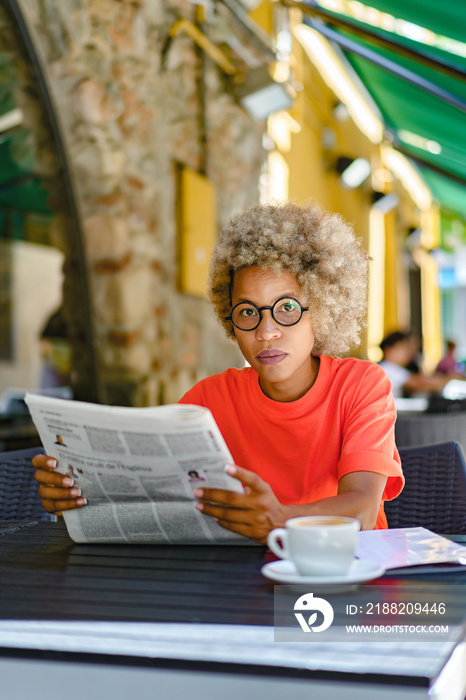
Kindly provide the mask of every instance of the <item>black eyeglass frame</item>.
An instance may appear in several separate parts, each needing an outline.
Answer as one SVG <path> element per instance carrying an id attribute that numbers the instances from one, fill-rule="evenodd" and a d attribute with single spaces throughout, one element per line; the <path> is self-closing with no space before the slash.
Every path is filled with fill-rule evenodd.
<path id="1" fill-rule="evenodd" d="M 265 310 L 270 310 L 273 318 L 275 322 L 284 327 L 291 327 L 297 324 L 301 320 L 303 313 L 309 309 L 309 307 L 303 307 L 299 300 L 293 297 L 287 296 L 279 298 L 272 306 L 267 306 L 259 307 L 252 302 L 240 302 L 233 307 L 230 315 L 225 319 L 231 321 L 237 329 L 247 332 L 255 330 L 260 324 L 262 320 L 262 312 Z M 299 305 L 301 312 L 300 317 L 294 322 L 290 324 L 284 324 L 277 319 L 274 314 L 274 310 L 277 304 L 282 301 L 287 300 L 288 299 L 294 301 Z M 235 309 L 243 304 L 247 304 L 255 308 L 259 313 L 258 322 L 254 327 L 246 329 L 242 328 L 235 323 L 233 319 L 233 313 Z"/>

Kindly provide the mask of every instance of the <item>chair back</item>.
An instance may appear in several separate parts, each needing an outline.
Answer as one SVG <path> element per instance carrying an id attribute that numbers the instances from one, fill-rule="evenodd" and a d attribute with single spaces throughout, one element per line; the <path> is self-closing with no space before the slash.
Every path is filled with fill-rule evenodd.
<path id="1" fill-rule="evenodd" d="M 35 447 L 28 449 L 0 453 L 0 520 L 6 521 L 11 520 L 22 521 L 33 520 L 41 522 L 55 520 L 55 516 L 46 512 L 38 495 L 38 484 L 34 477 L 35 470 L 31 462 L 33 456 L 45 451 L 41 448 Z"/>
<path id="2" fill-rule="evenodd" d="M 395 425 L 395 441 L 398 447 L 401 448 L 453 441 L 458 442 L 466 452 L 466 412 L 435 414 L 416 412 L 407 412 L 399 411 Z"/>
<path id="3" fill-rule="evenodd" d="M 395 499 L 384 504 L 389 528 L 412 527 L 421 526 L 439 534 L 466 534 L 466 466 L 463 450 L 458 442 L 447 442 L 399 449 L 402 466 L 406 482 L 402 493 Z"/>

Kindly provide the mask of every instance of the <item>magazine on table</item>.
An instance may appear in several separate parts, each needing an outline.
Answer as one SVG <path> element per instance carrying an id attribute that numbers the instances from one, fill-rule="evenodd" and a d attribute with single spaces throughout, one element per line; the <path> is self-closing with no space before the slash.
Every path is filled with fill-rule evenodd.
<path id="1" fill-rule="evenodd" d="M 388 571 L 395 575 L 408 574 L 438 573 L 451 571 L 455 572 L 462 571 L 466 573 L 466 548 L 463 544 L 456 542 L 422 527 L 407 527 L 405 528 L 371 530 L 360 532 L 356 555 L 360 558 L 378 562 Z"/>
<path id="2" fill-rule="evenodd" d="M 195 489 L 205 487 L 242 492 L 242 483 L 225 473 L 224 465 L 234 461 L 209 409 L 199 406 L 178 404 L 145 408 L 114 407 L 59 399 L 28 393 L 25 400 L 47 454 L 57 459 L 57 472 L 70 475 L 88 502 L 85 507 L 63 512 L 69 535 L 76 542 L 175 544 L 251 544 L 248 539 L 226 530 L 196 509 Z"/>

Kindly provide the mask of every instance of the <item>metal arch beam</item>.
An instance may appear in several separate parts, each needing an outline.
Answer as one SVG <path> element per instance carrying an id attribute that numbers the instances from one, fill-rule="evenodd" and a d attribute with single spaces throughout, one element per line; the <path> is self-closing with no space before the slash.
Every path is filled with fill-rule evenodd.
<path id="1" fill-rule="evenodd" d="M 216 0 L 228 10 L 236 22 L 249 36 L 252 42 L 264 55 L 268 62 L 273 62 L 277 60 L 277 55 L 272 45 L 269 35 L 251 19 L 243 6 L 236 0 Z"/>
<path id="2" fill-rule="evenodd" d="M 95 349 L 95 334 L 92 322 L 91 305 L 82 230 L 81 215 L 77 202 L 73 178 L 69 165 L 69 160 L 62 133 L 48 85 L 47 80 L 42 68 L 42 63 L 34 42 L 29 32 L 20 4 L 17 0 L 6 0 L 4 5 L 18 31 L 29 58 L 39 86 L 41 98 L 48 116 L 59 158 L 68 203 L 73 223 L 73 247 L 80 276 L 83 282 L 81 291 L 82 295 L 81 302 L 84 308 L 83 317 L 85 321 L 82 327 L 85 343 L 90 350 L 89 355 L 90 359 L 87 369 L 89 373 L 87 380 L 88 386 L 92 387 L 90 394 L 86 399 L 101 402 L 104 398 Z"/>

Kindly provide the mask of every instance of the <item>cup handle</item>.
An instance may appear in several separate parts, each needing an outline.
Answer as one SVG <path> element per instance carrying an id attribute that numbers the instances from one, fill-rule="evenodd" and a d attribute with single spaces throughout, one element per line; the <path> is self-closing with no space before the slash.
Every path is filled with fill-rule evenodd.
<path id="1" fill-rule="evenodd" d="M 283 528 L 276 528 L 268 533 L 267 539 L 267 543 L 271 551 L 277 556 L 282 559 L 286 559 L 289 558 L 288 548 L 287 543 L 287 531 Z M 281 544 L 277 543 L 280 538 Z"/>

